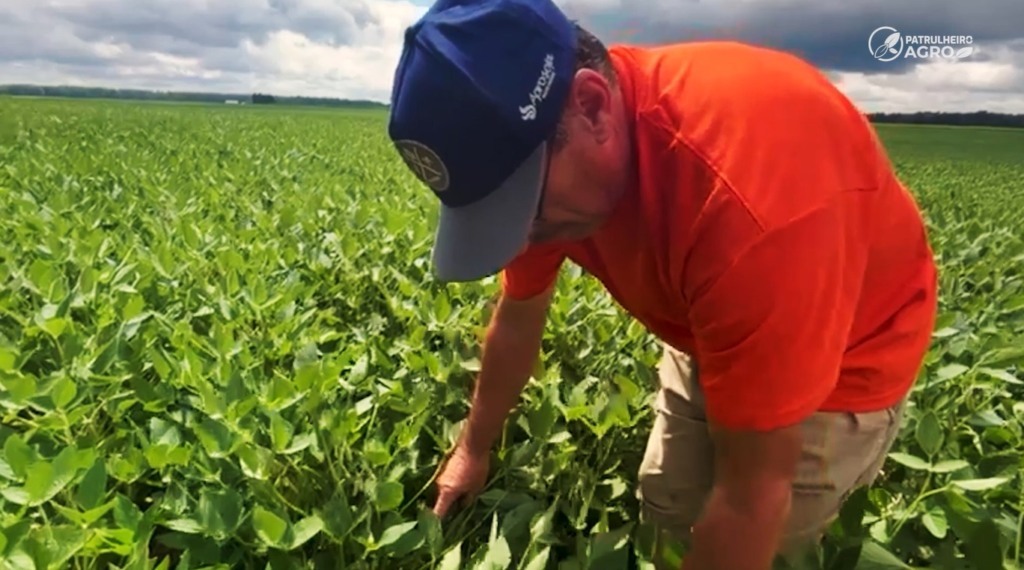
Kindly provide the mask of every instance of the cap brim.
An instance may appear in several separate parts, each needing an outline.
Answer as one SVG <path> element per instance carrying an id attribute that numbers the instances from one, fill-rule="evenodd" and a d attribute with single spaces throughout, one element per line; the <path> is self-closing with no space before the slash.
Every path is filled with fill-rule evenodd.
<path id="1" fill-rule="evenodd" d="M 464 207 L 454 208 L 441 205 L 440 216 L 433 252 L 433 261 L 437 277 L 443 281 L 463 282 L 477 280 L 497 273 L 526 245 L 532 223 L 535 217 L 545 177 L 547 144 L 543 142 L 499 188 L 482 200 Z"/>

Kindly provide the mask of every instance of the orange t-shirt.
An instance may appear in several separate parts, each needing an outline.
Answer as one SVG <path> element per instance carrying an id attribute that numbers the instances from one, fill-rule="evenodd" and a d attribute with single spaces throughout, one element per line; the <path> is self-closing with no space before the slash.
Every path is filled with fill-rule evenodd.
<path id="1" fill-rule="evenodd" d="M 656 47 L 612 46 L 611 56 L 634 127 L 638 176 L 610 219 L 593 235 L 580 241 L 528 246 L 500 274 L 503 293 L 515 299 L 535 295 L 555 280 L 562 261 L 571 260 L 599 280 L 618 303 L 659 338 L 696 358 L 709 417 L 725 427 L 766 430 L 795 423 L 816 410 L 872 411 L 897 403 L 914 382 L 929 344 L 936 311 L 936 267 L 916 201 L 897 180 L 869 122 L 820 72 L 797 58 L 781 52 L 730 42 L 699 42 Z"/>

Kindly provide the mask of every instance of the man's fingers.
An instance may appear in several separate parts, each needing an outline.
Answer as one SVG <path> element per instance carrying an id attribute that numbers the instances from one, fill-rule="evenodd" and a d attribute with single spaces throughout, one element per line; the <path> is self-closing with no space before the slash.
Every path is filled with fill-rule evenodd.
<path id="1" fill-rule="evenodd" d="M 452 504 L 459 496 L 459 492 L 454 489 L 447 487 L 442 487 L 434 508 L 434 512 L 438 517 L 442 518 L 446 515 Z"/>

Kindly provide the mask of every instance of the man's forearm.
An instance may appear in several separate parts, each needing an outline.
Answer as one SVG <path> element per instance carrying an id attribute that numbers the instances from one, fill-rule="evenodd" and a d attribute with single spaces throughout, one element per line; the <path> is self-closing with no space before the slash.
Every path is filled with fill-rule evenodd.
<path id="1" fill-rule="evenodd" d="M 789 486 L 780 483 L 771 490 L 765 489 L 765 494 L 750 503 L 743 503 L 731 500 L 726 491 L 717 486 L 712 491 L 702 517 L 694 527 L 692 539 L 693 548 L 684 561 L 683 570 L 770 570 L 790 511 L 791 497 Z"/>
<path id="2" fill-rule="evenodd" d="M 530 376 L 539 348 L 539 342 L 531 340 L 531 334 L 517 339 L 515 335 L 503 334 L 492 327 L 485 343 L 481 371 L 477 379 L 466 428 L 464 433 L 465 443 L 470 450 L 483 453 L 489 450 L 501 432 L 509 413 L 517 403 L 524 387 Z"/>

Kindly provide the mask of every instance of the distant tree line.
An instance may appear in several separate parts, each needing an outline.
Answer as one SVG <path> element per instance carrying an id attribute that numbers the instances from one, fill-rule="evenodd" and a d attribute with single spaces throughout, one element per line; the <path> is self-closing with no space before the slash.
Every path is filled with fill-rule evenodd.
<path id="1" fill-rule="evenodd" d="M 1008 127 L 1024 128 L 1024 114 L 1016 114 L 996 113 L 985 111 L 977 111 L 975 112 L 927 112 L 905 113 L 873 113 L 869 114 L 870 119 L 876 123 L 934 124 L 944 125 Z"/>
<path id="2" fill-rule="evenodd" d="M 81 98 L 99 98 L 221 103 L 231 102 L 238 103 L 318 106 L 335 107 L 386 108 L 385 104 L 374 101 L 323 97 L 281 96 L 259 93 L 250 94 L 164 91 L 68 86 L 0 85 L 0 94 Z M 868 113 L 872 122 L 971 126 L 992 126 L 1024 128 L 1024 114 L 1013 114 L 978 111 L 970 112 Z"/>
<path id="3" fill-rule="evenodd" d="M 320 97 L 297 97 L 279 96 L 260 93 L 249 94 L 204 92 L 166 91 L 69 86 L 48 86 L 17 84 L 0 85 L 0 94 L 27 96 L 67 97 L 72 98 L 93 98 L 211 103 L 224 103 L 228 102 L 260 104 L 298 105 L 340 107 L 385 108 L 385 104 L 375 101 Z"/>

